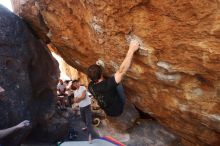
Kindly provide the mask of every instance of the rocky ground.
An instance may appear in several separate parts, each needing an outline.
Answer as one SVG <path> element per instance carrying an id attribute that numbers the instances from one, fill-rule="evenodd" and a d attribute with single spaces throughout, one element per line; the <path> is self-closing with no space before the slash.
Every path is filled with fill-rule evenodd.
<path id="1" fill-rule="evenodd" d="M 104 136 L 110 136 L 122 142 L 128 146 L 147 146 L 145 145 L 152 146 L 181 146 L 180 140 L 167 129 L 162 126 L 157 122 L 155 120 L 149 119 L 139 119 L 136 123 L 136 125 L 132 128 L 126 132 L 120 132 L 108 126 L 106 120 L 102 120 L 101 124 L 97 127 L 94 128 L 94 138 L 98 138 L 99 136 L 97 135 Z M 85 131 L 80 130 L 85 126 L 80 117 L 81 116 L 76 116 L 72 113 L 68 113 L 69 115 L 70 125 L 70 129 L 75 129 L 75 132 L 76 130 L 78 136 L 73 140 L 76 141 L 86 141 L 87 139 L 87 132 Z M 54 146 L 57 144 L 53 143 L 42 143 L 31 141 L 27 141 L 26 143 L 21 146 Z M 67 113 L 62 113 L 65 114 Z"/>
<path id="2" fill-rule="evenodd" d="M 70 129 L 74 129 L 76 131 L 77 135 L 77 137 L 73 139 L 76 141 L 86 141 L 87 139 L 87 132 L 85 131 L 80 130 L 84 127 L 85 127 L 85 126 L 80 117 L 81 116 L 76 116 L 72 114 L 74 113 L 67 113 L 69 114 L 69 118 L 68 118 L 70 121 Z M 21 146 L 54 146 L 57 144 L 53 143 L 41 143 L 34 141 L 27 141 L 26 143 Z M 98 137 L 96 133 L 94 131 L 94 138 L 97 138 Z M 67 140 L 68 139 L 68 135 L 65 139 Z M 66 114 L 65 112 L 64 114 Z"/>

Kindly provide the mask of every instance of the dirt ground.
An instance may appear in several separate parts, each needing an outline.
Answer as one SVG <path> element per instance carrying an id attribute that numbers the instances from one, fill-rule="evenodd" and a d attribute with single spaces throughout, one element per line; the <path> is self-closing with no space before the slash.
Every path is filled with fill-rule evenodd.
<path id="1" fill-rule="evenodd" d="M 78 141 L 86 141 L 87 139 L 87 133 L 86 131 L 82 131 L 82 128 L 86 126 L 85 125 L 82 121 L 80 117 L 81 116 L 77 116 L 71 115 L 70 118 L 71 123 L 70 127 L 72 130 L 72 128 L 76 131 L 77 135 L 77 137 L 73 140 Z M 28 142 L 24 142 L 26 143 L 21 145 L 22 146 L 55 146 L 58 144 L 54 143 L 41 143 L 33 141 L 26 141 Z M 99 137 L 96 133 L 95 131 L 93 134 L 93 138 L 97 138 Z"/>

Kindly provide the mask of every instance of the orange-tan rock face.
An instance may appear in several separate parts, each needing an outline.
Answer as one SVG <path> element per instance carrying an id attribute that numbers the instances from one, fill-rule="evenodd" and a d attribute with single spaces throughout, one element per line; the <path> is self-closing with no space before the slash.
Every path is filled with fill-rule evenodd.
<path id="1" fill-rule="evenodd" d="M 128 41 L 132 39 L 139 39 L 142 43 L 140 51 L 136 53 L 132 66 L 123 82 L 126 87 L 127 96 L 135 105 L 143 111 L 150 114 L 185 140 L 198 145 L 220 145 L 220 0 L 103 0 L 12 0 L 17 13 L 25 19 L 33 28 L 40 38 L 55 45 L 63 58 L 70 64 L 76 68 L 85 72 L 87 67 L 98 60 L 102 60 L 105 64 L 106 74 L 110 75 L 117 70 L 125 55 L 128 49 Z"/>

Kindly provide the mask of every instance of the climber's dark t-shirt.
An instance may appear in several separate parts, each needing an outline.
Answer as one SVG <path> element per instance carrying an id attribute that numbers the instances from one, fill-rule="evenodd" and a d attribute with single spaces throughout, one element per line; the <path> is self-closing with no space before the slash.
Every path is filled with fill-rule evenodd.
<path id="1" fill-rule="evenodd" d="M 98 102 L 99 106 L 103 109 L 108 116 L 113 116 L 113 117 L 121 115 L 123 111 L 123 104 L 119 96 L 117 89 L 118 84 L 116 82 L 114 76 L 111 77 L 106 79 L 99 83 L 95 84 L 92 82 L 90 82 L 89 87 L 89 91 L 91 92 Z"/>

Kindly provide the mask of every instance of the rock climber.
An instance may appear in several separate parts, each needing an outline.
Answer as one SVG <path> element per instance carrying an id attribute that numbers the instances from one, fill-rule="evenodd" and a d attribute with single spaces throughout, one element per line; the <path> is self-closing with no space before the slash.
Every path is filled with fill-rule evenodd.
<path id="1" fill-rule="evenodd" d="M 131 64 L 134 53 L 137 51 L 140 45 L 138 41 L 133 39 L 130 43 L 129 49 L 125 58 L 120 67 L 112 77 L 106 78 L 103 77 L 103 72 L 102 67 L 96 64 L 92 65 L 88 68 L 88 77 L 92 80 L 89 84 L 89 90 L 93 95 L 97 101 L 99 105 L 105 112 L 108 116 L 115 117 L 120 116 L 123 112 L 124 107 L 125 103 L 125 96 L 122 84 L 121 83 L 122 80 L 129 68 Z"/>

